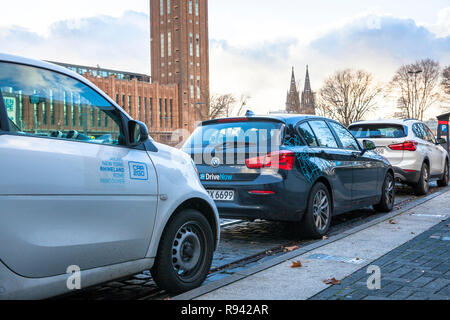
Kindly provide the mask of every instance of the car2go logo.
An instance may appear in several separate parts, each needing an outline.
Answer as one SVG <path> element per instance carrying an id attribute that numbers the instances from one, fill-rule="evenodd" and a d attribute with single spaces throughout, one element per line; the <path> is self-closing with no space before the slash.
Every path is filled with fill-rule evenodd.
<path id="1" fill-rule="evenodd" d="M 147 166 L 145 163 L 133 162 L 129 162 L 130 179 L 133 180 L 148 180 L 148 171 Z"/>

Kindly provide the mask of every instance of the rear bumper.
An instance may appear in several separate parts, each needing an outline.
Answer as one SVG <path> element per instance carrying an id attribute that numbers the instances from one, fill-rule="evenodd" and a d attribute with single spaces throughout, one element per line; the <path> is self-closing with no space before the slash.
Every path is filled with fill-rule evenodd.
<path id="1" fill-rule="evenodd" d="M 420 177 L 420 171 L 410 170 L 405 170 L 401 168 L 397 167 L 394 167 L 395 176 L 396 180 L 398 180 L 403 183 L 416 183 L 419 181 Z"/>
<path id="2" fill-rule="evenodd" d="M 308 189 L 307 185 L 297 184 L 290 185 L 287 181 L 277 183 L 260 185 L 236 184 L 214 184 L 204 183 L 205 189 L 216 190 L 231 190 L 235 191 L 235 199 L 233 202 L 221 201 L 217 201 L 216 204 L 221 218 L 252 220 L 260 219 L 274 221 L 300 221 L 303 217 L 307 205 Z M 251 194 L 252 190 L 265 191 L 270 191 L 274 194 Z"/>

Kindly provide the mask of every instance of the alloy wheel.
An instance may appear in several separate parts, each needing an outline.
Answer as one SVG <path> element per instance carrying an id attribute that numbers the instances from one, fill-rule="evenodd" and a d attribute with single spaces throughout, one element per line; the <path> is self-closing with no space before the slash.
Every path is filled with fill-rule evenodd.
<path id="1" fill-rule="evenodd" d="M 323 231 L 327 228 L 330 217 L 330 206 L 328 198 L 326 194 L 323 190 L 319 190 L 316 194 L 314 198 L 313 207 L 313 212 L 315 224 L 319 231 Z"/>
<path id="2" fill-rule="evenodd" d="M 388 175 L 387 178 L 385 189 L 385 197 L 386 203 L 389 207 L 394 201 L 395 185 L 394 180 L 391 175 Z"/>

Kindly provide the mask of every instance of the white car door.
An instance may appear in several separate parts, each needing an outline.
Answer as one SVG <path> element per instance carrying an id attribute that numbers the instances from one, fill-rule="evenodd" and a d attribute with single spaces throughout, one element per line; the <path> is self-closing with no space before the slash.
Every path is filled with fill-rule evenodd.
<path id="1" fill-rule="evenodd" d="M 0 259 L 11 269 L 22 276 L 36 278 L 64 274 L 69 266 L 76 265 L 83 270 L 140 259 L 145 256 L 151 238 L 157 207 L 158 186 L 154 165 L 145 150 L 126 146 L 125 116 L 101 95 L 80 81 L 60 73 L 23 65 L 0 62 L 0 110 L 5 106 L 1 115 L 4 124 L 7 115 L 9 126 L 0 131 L 0 244 Z"/>
<path id="2" fill-rule="evenodd" d="M 431 175 L 434 176 L 440 175 L 444 172 L 445 158 L 444 153 L 441 147 L 441 146 L 436 144 L 436 140 L 433 133 L 432 132 L 425 124 L 422 124 L 427 134 L 427 138 L 428 148 L 430 152 L 431 164 Z"/>

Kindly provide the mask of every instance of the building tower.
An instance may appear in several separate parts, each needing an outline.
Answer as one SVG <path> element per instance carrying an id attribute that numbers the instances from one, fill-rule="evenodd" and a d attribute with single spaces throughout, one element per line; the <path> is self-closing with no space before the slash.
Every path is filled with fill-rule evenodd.
<path id="1" fill-rule="evenodd" d="M 294 68 L 293 66 L 292 71 L 290 89 L 287 94 L 286 107 L 286 112 L 296 114 L 300 113 L 300 97 L 295 77 Z"/>
<path id="2" fill-rule="evenodd" d="M 301 109 L 301 113 L 304 114 L 316 115 L 315 106 L 315 95 L 311 88 L 309 70 L 308 65 L 306 68 L 306 72 L 305 87 L 303 93 L 302 91 Z"/>
<path id="3" fill-rule="evenodd" d="M 186 129 L 191 132 L 195 127 L 196 122 L 202 120 L 207 115 L 206 110 L 209 103 L 209 65 L 208 0 L 150 0 L 151 52 L 151 68 L 152 82 L 157 82 L 161 84 L 177 84 L 179 98 L 179 128 Z"/>

